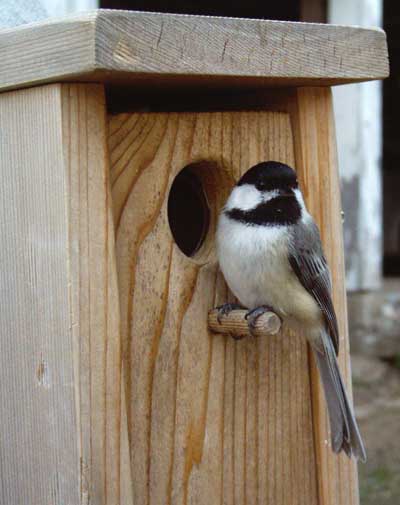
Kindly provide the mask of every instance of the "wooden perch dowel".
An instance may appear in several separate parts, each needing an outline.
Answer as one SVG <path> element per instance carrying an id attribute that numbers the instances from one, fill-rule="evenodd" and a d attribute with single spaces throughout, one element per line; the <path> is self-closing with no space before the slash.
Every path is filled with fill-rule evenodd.
<path id="1" fill-rule="evenodd" d="M 238 338 L 246 336 L 250 336 L 247 319 L 246 321 L 245 317 L 247 310 L 232 310 L 229 314 L 221 316 L 221 324 L 218 320 L 218 309 L 212 309 L 209 313 L 208 324 L 211 331 L 215 333 L 228 334 L 234 337 Z M 259 337 L 270 335 L 274 335 L 279 332 L 281 325 L 281 321 L 278 315 L 273 312 L 266 312 L 257 319 L 255 325 L 254 336 Z"/>

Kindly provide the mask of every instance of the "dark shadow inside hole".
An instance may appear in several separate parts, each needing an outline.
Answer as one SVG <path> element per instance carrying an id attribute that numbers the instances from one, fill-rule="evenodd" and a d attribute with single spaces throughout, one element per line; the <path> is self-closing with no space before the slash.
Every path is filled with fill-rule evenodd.
<path id="1" fill-rule="evenodd" d="M 168 201 L 168 218 L 172 234 L 178 246 L 184 254 L 190 257 L 194 255 L 200 248 L 204 242 L 209 227 L 210 219 L 210 211 L 201 181 L 188 165 L 176 177 L 171 188 Z"/>

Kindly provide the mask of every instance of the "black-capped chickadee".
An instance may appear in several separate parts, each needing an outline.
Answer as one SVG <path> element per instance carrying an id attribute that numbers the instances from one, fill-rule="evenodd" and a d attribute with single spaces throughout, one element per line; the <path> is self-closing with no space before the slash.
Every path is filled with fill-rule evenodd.
<path id="1" fill-rule="evenodd" d="M 324 389 L 330 421 L 332 447 L 335 454 L 343 450 L 348 455 L 366 461 L 365 450 L 350 402 L 347 396 L 336 358 L 339 344 L 338 326 L 331 296 L 331 282 L 329 269 L 323 251 L 318 228 L 305 206 L 295 171 L 281 162 L 269 161 L 255 165 L 244 174 L 232 191 L 220 215 L 217 231 L 217 247 L 219 263 L 227 284 L 243 306 L 250 310 L 246 316 L 251 332 L 257 318 L 269 309 L 277 313 L 288 326 L 296 329 L 300 328 L 313 349 Z M 235 304 L 227 304 L 219 308 L 221 317 L 234 308 Z"/>

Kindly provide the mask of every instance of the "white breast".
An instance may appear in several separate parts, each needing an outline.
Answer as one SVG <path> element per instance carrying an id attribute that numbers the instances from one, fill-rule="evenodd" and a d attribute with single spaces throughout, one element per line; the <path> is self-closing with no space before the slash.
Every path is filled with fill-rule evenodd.
<path id="1" fill-rule="evenodd" d="M 234 294 L 244 306 L 250 309 L 263 305 L 269 305 L 283 317 L 288 316 L 303 320 L 320 318 L 320 311 L 314 299 L 302 286 L 290 266 L 287 255 L 289 235 L 286 227 L 249 226 L 229 218 L 222 214 L 219 221 L 217 233 L 217 245 L 220 267 L 227 283 Z"/>

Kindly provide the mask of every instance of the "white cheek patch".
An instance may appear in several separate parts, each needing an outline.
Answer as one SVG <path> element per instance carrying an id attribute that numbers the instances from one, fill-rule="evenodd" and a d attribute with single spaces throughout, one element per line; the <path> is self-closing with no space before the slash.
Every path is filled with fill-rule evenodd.
<path id="1" fill-rule="evenodd" d="M 280 193 L 279 189 L 267 191 L 260 191 L 253 185 L 245 184 L 240 186 L 236 186 L 229 197 L 225 206 L 225 210 L 238 209 L 244 211 L 249 211 L 254 209 L 260 204 L 269 202 L 275 198 L 279 197 Z M 308 213 L 300 189 L 295 189 L 294 192 L 297 200 L 301 208 L 302 215 L 307 217 Z"/>
<path id="2" fill-rule="evenodd" d="M 262 193 L 253 185 L 245 184 L 240 186 L 236 186 L 233 190 L 230 196 L 227 201 L 225 208 L 227 210 L 235 209 L 239 209 L 245 211 L 253 209 L 263 202 Z"/>
<path id="3" fill-rule="evenodd" d="M 294 191 L 296 198 L 302 209 L 302 210 L 306 210 L 306 209 L 302 193 L 301 193 L 300 189 L 296 188 L 298 189 L 294 189 Z"/>
<path id="4" fill-rule="evenodd" d="M 301 213 L 303 218 L 303 221 L 307 221 L 308 219 L 312 219 L 308 212 L 307 208 L 306 208 L 302 193 L 300 189 L 295 189 L 294 192 L 297 200 L 299 204 L 301 209 Z"/>

